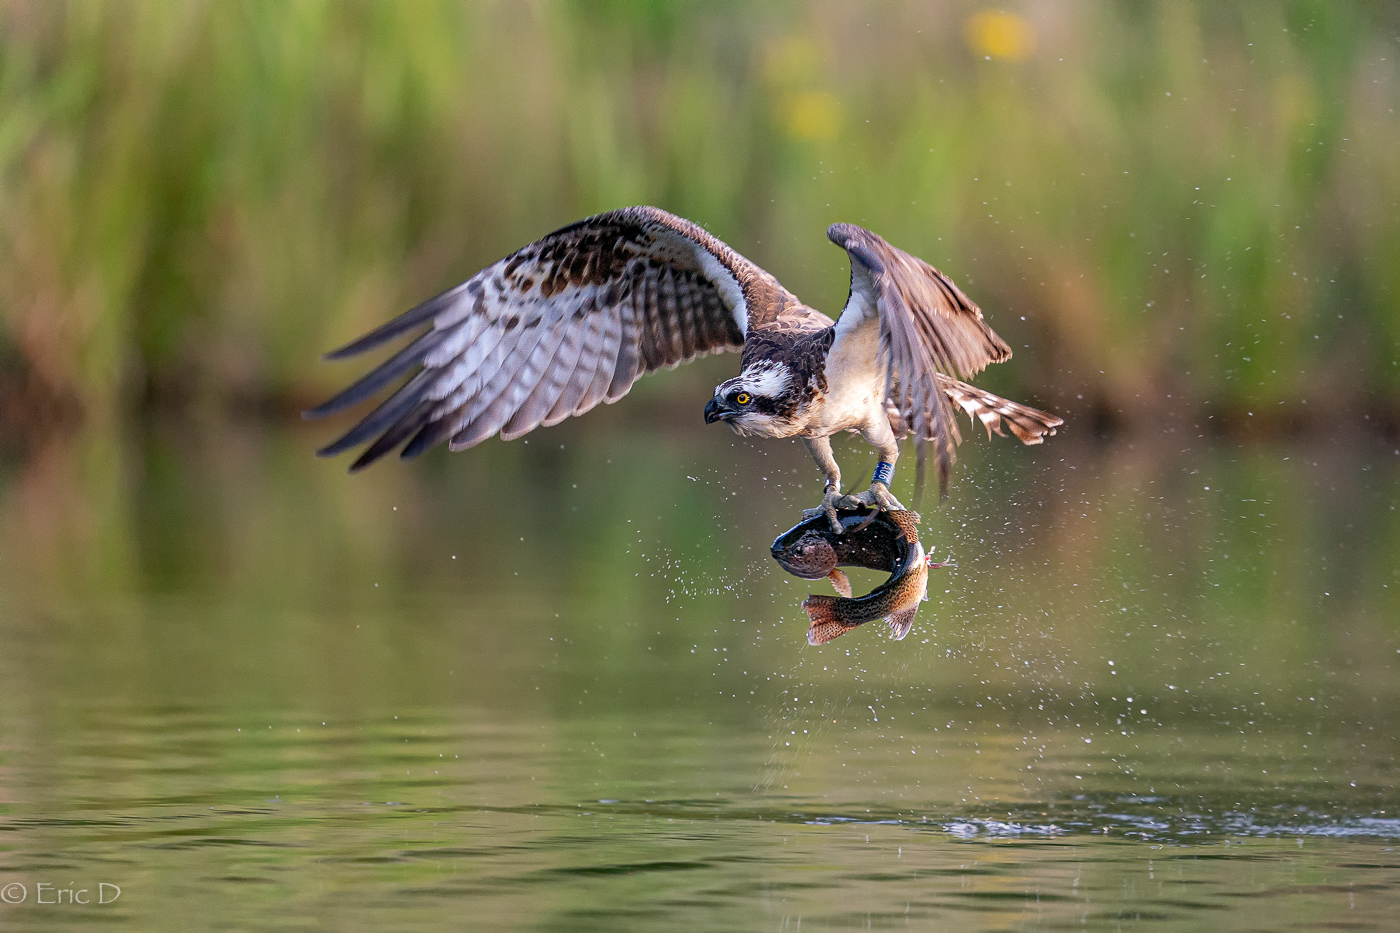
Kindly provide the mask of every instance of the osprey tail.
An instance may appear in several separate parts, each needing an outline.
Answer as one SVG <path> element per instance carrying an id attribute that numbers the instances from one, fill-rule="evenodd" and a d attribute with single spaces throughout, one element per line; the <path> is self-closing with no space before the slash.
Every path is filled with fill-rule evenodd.
<path id="1" fill-rule="evenodd" d="M 1022 443 L 1029 445 L 1041 444 L 1045 436 L 1054 435 L 1063 422 L 1061 418 L 1003 398 L 964 382 L 939 374 L 940 386 L 951 400 L 971 417 L 980 420 L 986 428 L 989 438 L 993 432 L 1003 434 L 1001 427 L 1003 422 Z"/>

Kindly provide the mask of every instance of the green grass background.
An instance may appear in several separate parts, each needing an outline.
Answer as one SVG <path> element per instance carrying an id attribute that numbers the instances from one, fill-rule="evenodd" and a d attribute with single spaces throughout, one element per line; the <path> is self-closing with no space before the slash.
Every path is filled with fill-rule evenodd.
<path id="1" fill-rule="evenodd" d="M 347 371 L 318 365 L 316 355 L 457 281 L 542 233 L 587 214 L 632 203 L 654 203 L 700 222 L 776 274 L 809 303 L 834 312 L 845 298 L 846 260 L 822 235 L 833 220 L 860 222 L 954 275 L 1019 355 L 988 384 L 1064 410 L 1137 425 L 1214 412 L 1223 421 L 1284 426 L 1391 414 L 1400 408 L 1400 125 L 1396 117 L 1400 14 L 1390 3 L 1011 3 L 1012 48 L 977 33 L 978 3 L 713 4 L 709 3 L 17 2 L 0 2 L 0 379 L 10 425 L 65 411 L 108 420 L 157 404 L 219 410 L 252 404 L 290 411 L 340 383 Z"/>

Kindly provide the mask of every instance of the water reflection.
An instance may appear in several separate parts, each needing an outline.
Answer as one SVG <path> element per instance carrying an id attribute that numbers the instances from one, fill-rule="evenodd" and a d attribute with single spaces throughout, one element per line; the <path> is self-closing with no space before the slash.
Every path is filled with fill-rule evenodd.
<path id="1" fill-rule="evenodd" d="M 459 926 L 466 911 L 499 928 L 611 929 L 896 926 L 923 919 L 989 928 L 1068 925 L 1241 929 L 1333 920 L 1383 930 L 1400 904 L 1393 883 L 1400 813 L 1395 797 L 1398 522 L 1395 455 L 1352 442 L 1184 449 L 1137 436 L 1104 446 L 1061 441 L 1036 450 L 969 442 L 951 500 L 924 504 L 926 545 L 958 562 L 935 578 L 912 635 L 898 644 L 861 629 L 822 649 L 807 647 L 800 599 L 813 587 L 774 566 L 767 545 L 820 490 L 799 447 L 683 432 L 673 411 L 639 405 L 518 442 L 352 476 L 308 456 L 310 434 L 235 425 L 155 425 L 135 434 L 84 433 L 5 467 L 0 495 L 0 881 L 91 880 L 122 885 L 119 903 L 58 913 L 31 903 L 0 907 L 7 929 L 58 929 L 99 917 L 147 930 L 175 926 L 194 909 L 236 925 L 381 929 L 386 925 Z"/>

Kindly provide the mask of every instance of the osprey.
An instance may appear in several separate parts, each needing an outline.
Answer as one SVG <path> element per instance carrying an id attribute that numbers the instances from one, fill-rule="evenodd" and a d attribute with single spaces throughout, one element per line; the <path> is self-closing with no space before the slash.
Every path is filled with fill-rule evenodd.
<path id="1" fill-rule="evenodd" d="M 836 321 L 801 302 L 768 273 L 692 222 L 647 205 L 601 213 L 551 233 L 325 357 L 344 359 L 421 329 L 413 340 L 363 378 L 304 416 L 322 418 L 363 401 L 406 374 L 413 373 L 391 396 L 318 455 L 331 456 L 370 441 L 350 470 L 360 470 L 399 446 L 407 459 L 447 439 L 451 450 L 466 449 L 497 433 L 506 441 L 623 397 L 641 375 L 718 351 L 741 350 L 741 373 L 717 386 L 704 411 L 706 423 L 725 422 L 740 436 L 801 437 L 826 478 L 822 504 L 804 515 L 825 515 L 839 532 L 837 508 L 903 509 L 889 490 L 902 436 L 934 444 L 941 489 L 946 484 L 960 438 L 953 404 L 1000 434 L 1004 422 L 1024 444 L 1037 444 L 1064 422 L 1059 418 L 980 390 L 961 380 L 1011 356 L 1011 350 L 986 324 L 979 308 L 944 274 L 861 227 L 837 223 L 827 236 L 850 255 L 850 296 Z M 829 437 L 842 430 L 858 432 L 877 450 L 880 460 L 868 490 L 844 497 Z"/>

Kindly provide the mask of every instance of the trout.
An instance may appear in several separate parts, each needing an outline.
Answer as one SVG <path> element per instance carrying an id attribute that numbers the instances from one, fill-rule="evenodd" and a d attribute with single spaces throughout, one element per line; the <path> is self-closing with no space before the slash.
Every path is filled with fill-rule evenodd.
<path id="1" fill-rule="evenodd" d="M 908 511 L 873 512 L 864 508 L 838 512 L 842 533 L 835 533 L 824 516 L 808 519 L 783 534 L 772 544 L 772 556 L 787 572 L 804 579 L 830 578 L 840 597 L 811 594 L 802 603 L 811 623 L 807 639 L 812 646 L 824 644 L 857 626 L 876 619 L 885 619 L 895 639 L 903 639 L 911 629 L 920 600 L 926 599 L 928 568 L 944 566 L 932 563 L 926 557 L 915 526 L 915 515 Z M 888 580 L 867 595 L 853 598 L 850 581 L 838 566 L 857 566 L 891 573 Z"/>

